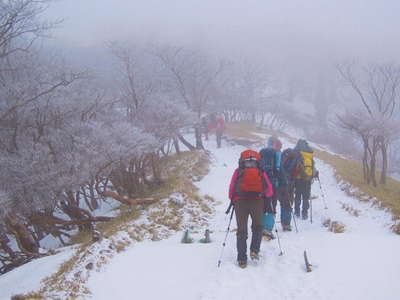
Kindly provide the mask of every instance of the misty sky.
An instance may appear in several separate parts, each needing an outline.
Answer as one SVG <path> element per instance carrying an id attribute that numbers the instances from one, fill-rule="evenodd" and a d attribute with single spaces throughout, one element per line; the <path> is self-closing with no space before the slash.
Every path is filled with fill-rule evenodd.
<path id="1" fill-rule="evenodd" d="M 262 58 L 267 61 L 300 61 L 309 63 L 331 61 L 342 59 L 363 59 L 383 61 L 400 60 L 400 39 L 399 35 L 400 21 L 400 0 L 262 0 L 130 0 L 57 0 L 46 14 L 46 18 L 65 18 L 63 25 L 54 32 L 56 42 L 85 47 L 100 46 L 109 41 L 116 40 L 125 40 L 143 42 L 166 42 L 174 44 L 195 45 L 225 55 Z"/>

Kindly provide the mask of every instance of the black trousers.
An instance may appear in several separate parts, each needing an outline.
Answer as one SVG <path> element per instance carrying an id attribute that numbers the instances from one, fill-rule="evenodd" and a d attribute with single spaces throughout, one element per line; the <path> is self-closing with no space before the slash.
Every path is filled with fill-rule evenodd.
<path id="1" fill-rule="evenodd" d="M 291 198 L 289 192 L 288 186 L 282 186 L 274 188 L 274 192 L 273 196 L 264 200 L 264 213 L 267 213 L 276 214 L 276 208 L 278 200 L 279 200 L 281 209 L 291 211 Z"/>
<path id="2" fill-rule="evenodd" d="M 301 208 L 302 213 L 307 213 L 309 208 L 309 202 L 311 194 L 311 180 L 297 179 L 295 181 L 295 212 L 296 214 L 300 214 L 300 208 Z"/>

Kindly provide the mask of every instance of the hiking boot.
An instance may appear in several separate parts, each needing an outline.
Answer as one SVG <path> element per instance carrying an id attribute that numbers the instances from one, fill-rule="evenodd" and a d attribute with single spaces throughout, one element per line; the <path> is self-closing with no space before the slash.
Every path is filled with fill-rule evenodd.
<path id="1" fill-rule="evenodd" d="M 291 225 L 290 224 L 288 225 L 282 225 L 282 227 L 283 231 L 292 231 Z"/>
<path id="2" fill-rule="evenodd" d="M 302 218 L 303 220 L 307 220 L 308 219 L 308 215 L 307 212 L 302 212 Z"/>
<path id="3" fill-rule="evenodd" d="M 253 260 L 259 260 L 259 254 L 255 252 L 250 252 L 250 258 Z"/>
<path id="4" fill-rule="evenodd" d="M 262 238 L 263 236 L 263 239 L 270 240 L 274 239 L 275 237 L 272 232 L 273 231 L 265 230 L 263 232 Z"/>
<path id="5" fill-rule="evenodd" d="M 239 260 L 238 262 L 238 266 L 243 269 L 247 267 L 247 261 L 243 260 Z"/>

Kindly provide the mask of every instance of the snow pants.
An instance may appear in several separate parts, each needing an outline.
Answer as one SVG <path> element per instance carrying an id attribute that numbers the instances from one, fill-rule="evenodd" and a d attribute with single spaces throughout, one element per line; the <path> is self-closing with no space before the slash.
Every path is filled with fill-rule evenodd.
<path id="1" fill-rule="evenodd" d="M 287 187 L 288 199 L 290 203 L 291 206 L 293 206 L 294 202 L 294 196 L 295 184 L 295 180 L 293 179 L 291 180 L 289 180 Z"/>
<path id="2" fill-rule="evenodd" d="M 281 186 L 274 189 L 274 195 L 270 198 L 266 199 L 264 202 L 264 212 L 263 221 L 264 229 L 269 230 L 267 231 L 272 231 L 275 224 L 276 207 L 279 199 L 281 211 L 281 221 L 282 225 L 290 225 L 291 219 L 291 213 L 292 209 L 288 187 L 289 186 Z"/>
<path id="3" fill-rule="evenodd" d="M 248 220 L 249 214 L 253 222 L 252 223 L 251 227 L 252 231 L 252 237 L 251 241 L 250 250 L 252 252 L 258 253 L 260 250 L 261 241 L 262 237 L 262 231 L 263 227 L 262 220 L 264 204 L 263 200 L 257 199 L 241 199 L 236 202 L 235 207 L 235 212 L 237 224 L 237 247 L 238 255 L 237 257 L 238 261 L 247 261 L 247 256 Z"/>
<path id="4" fill-rule="evenodd" d="M 295 181 L 295 212 L 298 216 L 300 213 L 300 205 L 302 209 L 302 211 L 301 209 L 303 215 L 307 215 L 309 207 L 309 201 L 311 193 L 311 180 L 297 179 Z"/>
<path id="5" fill-rule="evenodd" d="M 220 148 L 221 148 L 221 141 L 223 133 L 223 130 L 218 128 L 217 127 L 216 133 L 216 137 L 217 147 Z"/>
<path id="6" fill-rule="evenodd" d="M 278 188 L 278 198 L 280 203 L 281 213 L 280 217 L 281 219 L 281 223 L 283 226 L 286 225 L 290 225 L 291 221 L 292 209 L 292 203 L 290 199 L 289 190 L 289 186 L 282 186 Z"/>

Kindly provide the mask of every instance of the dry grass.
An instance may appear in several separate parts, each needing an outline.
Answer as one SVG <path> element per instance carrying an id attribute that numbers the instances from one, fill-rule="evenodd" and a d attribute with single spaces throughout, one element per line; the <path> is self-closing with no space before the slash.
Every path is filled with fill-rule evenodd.
<path id="1" fill-rule="evenodd" d="M 293 142 L 297 140 L 283 132 L 270 130 L 262 128 L 257 127 L 255 123 L 247 121 L 242 122 L 228 123 L 226 127 L 226 133 L 229 135 L 234 136 L 239 138 L 248 139 L 264 142 L 266 139 L 252 133 L 264 134 L 269 136 L 274 135 L 283 137 Z"/>
<path id="2" fill-rule="evenodd" d="M 257 135 L 252 134 L 252 132 L 258 131 L 254 123 L 248 122 L 236 122 L 234 123 L 227 123 L 226 126 L 226 134 L 239 138 L 254 140 L 260 141 L 263 140 L 262 138 Z"/>
<path id="3" fill-rule="evenodd" d="M 356 217 L 359 217 L 361 214 L 361 210 L 354 208 L 352 205 L 344 203 L 341 203 L 343 209 L 347 211 L 350 214 Z"/>
<path id="4" fill-rule="evenodd" d="M 342 188 L 346 193 L 362 201 L 371 201 L 379 207 L 389 209 L 393 214 L 393 219 L 398 222 L 393 225 L 393 231 L 398 234 L 400 234 L 400 182 L 388 176 L 386 185 L 380 185 L 377 187 L 364 183 L 362 164 L 359 162 L 336 155 L 331 154 L 324 151 L 318 151 L 317 156 L 335 168 L 335 174 L 338 180 L 341 181 L 347 182 L 351 185 L 343 185 Z M 358 190 L 355 190 L 351 187 L 354 187 Z"/>
<path id="5" fill-rule="evenodd" d="M 323 226 L 328 228 L 328 230 L 334 233 L 344 233 L 345 231 L 345 224 L 339 221 L 332 221 L 331 219 L 327 219 L 323 222 Z"/>
<path id="6" fill-rule="evenodd" d="M 43 300 L 44 298 L 40 295 L 37 293 L 27 293 L 29 294 L 21 295 L 13 295 L 11 298 L 11 300 Z"/>

